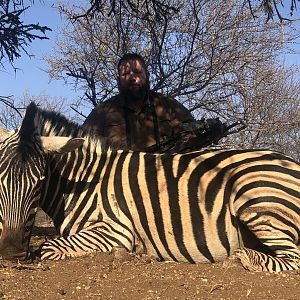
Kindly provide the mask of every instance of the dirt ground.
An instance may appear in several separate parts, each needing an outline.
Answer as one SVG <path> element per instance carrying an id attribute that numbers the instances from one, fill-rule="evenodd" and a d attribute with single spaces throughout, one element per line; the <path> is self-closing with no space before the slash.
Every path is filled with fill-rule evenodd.
<path id="1" fill-rule="evenodd" d="M 85 257 L 55 262 L 51 261 L 36 262 L 32 264 L 20 264 L 2 260 L 0 264 L 0 299 L 73 299 L 185 299 L 300 299 L 300 272 L 295 271 L 276 274 L 260 273 L 255 273 L 244 270 L 238 262 L 232 259 L 222 263 L 212 264 L 199 264 L 195 265 L 171 262 L 158 262 L 148 257 L 140 257 L 122 253 L 118 251 L 110 253 L 98 253 Z M 48 219 L 43 219 L 42 225 L 38 224 L 34 229 L 32 243 L 34 249 L 45 239 L 44 235 L 55 235 Z"/>

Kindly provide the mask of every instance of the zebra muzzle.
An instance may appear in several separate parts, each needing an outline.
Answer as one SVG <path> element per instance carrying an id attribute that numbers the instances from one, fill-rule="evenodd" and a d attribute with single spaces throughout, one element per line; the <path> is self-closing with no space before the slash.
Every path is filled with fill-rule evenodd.
<path id="1" fill-rule="evenodd" d="M 11 260 L 27 260 L 28 258 L 29 251 L 28 250 L 28 243 L 24 242 L 24 230 L 20 229 L 9 229 L 6 227 L 4 227 L 0 237 L 0 257 Z"/>

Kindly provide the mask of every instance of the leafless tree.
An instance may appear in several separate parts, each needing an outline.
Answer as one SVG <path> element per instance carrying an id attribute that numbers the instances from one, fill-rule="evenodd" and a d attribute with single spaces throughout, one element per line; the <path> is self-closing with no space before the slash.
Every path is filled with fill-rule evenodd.
<path id="1" fill-rule="evenodd" d="M 247 129 L 241 133 L 230 137 L 229 142 L 244 148 L 256 148 L 254 147 L 276 149 L 300 160 L 300 150 L 299 146 L 300 140 L 300 86 L 299 77 L 294 75 L 297 70 L 290 68 L 284 68 L 275 62 L 273 64 L 261 69 L 253 81 L 253 89 L 245 92 L 245 96 L 238 100 L 237 106 L 243 114 L 243 119 L 248 125 Z M 234 107 L 232 110 L 237 111 Z"/>
<path id="2" fill-rule="evenodd" d="M 245 11 L 243 7 L 237 5 L 238 1 L 191 1 L 180 1 L 182 7 L 180 13 L 170 21 L 158 22 L 152 25 L 133 16 L 129 13 L 123 15 L 121 24 L 113 18 L 108 17 L 110 7 L 106 7 L 107 12 L 102 11 L 101 18 L 96 15 L 92 18 L 81 18 L 63 29 L 62 36 L 53 55 L 47 59 L 50 67 L 49 73 L 53 78 L 62 79 L 74 84 L 75 88 L 85 90 L 83 97 L 89 103 L 94 106 L 117 92 L 116 71 L 116 65 L 119 58 L 124 52 L 135 51 L 142 53 L 146 57 L 151 73 L 152 88 L 177 97 L 193 111 L 203 108 L 213 111 L 220 111 L 220 102 L 226 102 L 233 94 L 241 95 L 246 84 L 248 89 L 252 78 L 258 72 L 260 67 L 273 62 L 274 58 L 280 54 L 284 45 L 291 43 L 295 37 L 289 29 L 277 24 L 267 24 L 262 21 L 253 19 L 249 11 Z M 72 20 L 73 16 L 78 14 L 80 9 L 62 7 L 62 12 L 67 19 Z M 244 81 L 243 87 L 239 83 L 240 79 Z"/>

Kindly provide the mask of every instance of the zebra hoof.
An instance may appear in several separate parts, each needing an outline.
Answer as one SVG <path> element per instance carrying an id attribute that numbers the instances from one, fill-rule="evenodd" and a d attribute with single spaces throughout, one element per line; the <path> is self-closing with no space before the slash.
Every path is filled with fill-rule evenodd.
<path id="1" fill-rule="evenodd" d="M 118 264 L 123 263 L 132 259 L 132 257 L 128 251 L 123 247 L 116 246 L 118 247 L 112 247 L 111 253 L 113 256 L 113 264 Z"/>
<path id="2" fill-rule="evenodd" d="M 233 256 L 239 260 L 244 268 L 247 270 L 254 272 L 260 272 L 262 271 L 261 268 L 260 268 L 252 263 L 250 258 L 246 249 L 242 248 L 235 251 Z"/>

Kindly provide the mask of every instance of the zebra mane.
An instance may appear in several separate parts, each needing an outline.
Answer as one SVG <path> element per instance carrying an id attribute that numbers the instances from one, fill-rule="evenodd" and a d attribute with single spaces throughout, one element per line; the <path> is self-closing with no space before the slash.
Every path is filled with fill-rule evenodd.
<path id="1" fill-rule="evenodd" d="M 74 137 L 81 137 L 86 138 L 92 143 L 101 145 L 101 150 L 105 151 L 109 149 L 114 150 L 121 149 L 125 149 L 118 144 L 111 142 L 106 138 L 97 136 L 90 130 L 70 120 L 60 113 L 53 111 L 47 110 L 40 108 L 33 102 L 27 107 L 25 116 L 22 123 L 20 130 L 20 141 L 30 141 L 32 138 L 34 132 L 39 135 L 47 136 L 52 135 Z"/>

